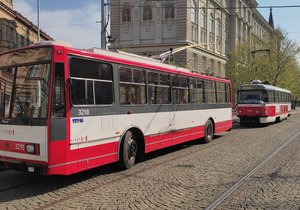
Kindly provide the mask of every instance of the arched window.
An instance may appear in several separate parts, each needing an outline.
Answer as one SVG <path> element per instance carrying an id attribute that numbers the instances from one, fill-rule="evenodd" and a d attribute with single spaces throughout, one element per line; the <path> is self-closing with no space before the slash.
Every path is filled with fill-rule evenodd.
<path id="1" fill-rule="evenodd" d="M 195 1 L 194 0 L 192 1 L 191 16 L 191 22 L 196 23 L 197 23 L 197 9 Z"/>
<path id="2" fill-rule="evenodd" d="M 150 0 L 146 0 L 144 4 L 143 11 L 143 20 L 152 20 L 153 18 L 152 8 L 152 4 Z"/>
<path id="3" fill-rule="evenodd" d="M 131 7 L 129 3 L 124 3 L 122 9 L 122 22 L 131 22 Z"/>
<path id="4" fill-rule="evenodd" d="M 165 19 L 171 19 L 175 18 L 175 12 L 174 1 L 169 1 L 165 3 Z"/>

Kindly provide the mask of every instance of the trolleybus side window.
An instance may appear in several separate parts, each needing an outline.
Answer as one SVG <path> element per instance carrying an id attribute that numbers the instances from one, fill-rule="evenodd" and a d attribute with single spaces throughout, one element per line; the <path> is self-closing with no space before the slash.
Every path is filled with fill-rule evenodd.
<path id="1" fill-rule="evenodd" d="M 205 91 L 206 103 L 207 103 L 211 104 L 216 103 L 216 86 L 214 81 L 205 81 Z"/>
<path id="2" fill-rule="evenodd" d="M 71 99 L 73 105 L 111 105 L 113 102 L 113 85 L 112 66 L 108 64 L 89 60 L 77 58 L 70 58 L 71 93 Z"/>
<path id="3" fill-rule="evenodd" d="M 188 79 L 187 77 L 179 76 L 173 76 L 172 79 L 172 91 L 173 103 L 176 104 L 185 104 L 190 103 L 189 94 L 189 86 Z"/>
<path id="4" fill-rule="evenodd" d="M 170 104 L 171 100 L 170 93 L 170 75 L 168 74 L 153 72 L 149 71 L 151 72 L 148 72 L 148 90 L 151 104 Z"/>
<path id="5" fill-rule="evenodd" d="M 120 79 L 120 100 L 121 104 L 126 105 L 146 104 L 147 103 L 146 96 L 146 82 L 145 71 L 141 69 L 135 69 L 128 67 L 120 67 L 119 71 Z"/>
<path id="6" fill-rule="evenodd" d="M 64 69 L 64 63 L 56 63 L 54 68 L 54 74 L 53 89 L 52 116 L 57 117 L 64 117 L 65 115 L 65 90 Z"/>
<path id="7" fill-rule="evenodd" d="M 230 85 L 228 84 L 226 84 L 226 102 L 229 103 L 230 103 L 231 99 L 230 98 L 230 91 L 231 93 L 230 89 Z"/>
<path id="8" fill-rule="evenodd" d="M 195 104 L 201 104 L 205 102 L 204 93 L 203 80 L 193 78 L 193 79 L 190 80 L 191 99 L 192 103 Z"/>
<path id="9" fill-rule="evenodd" d="M 217 82 L 216 85 L 217 83 L 217 103 L 226 103 L 226 87 L 224 83 Z"/>

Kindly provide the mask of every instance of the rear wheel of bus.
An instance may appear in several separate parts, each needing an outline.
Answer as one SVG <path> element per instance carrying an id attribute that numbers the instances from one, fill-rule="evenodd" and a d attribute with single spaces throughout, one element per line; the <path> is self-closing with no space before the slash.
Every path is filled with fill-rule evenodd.
<path id="1" fill-rule="evenodd" d="M 203 139 L 205 143 L 208 143 L 212 141 L 214 133 L 214 128 L 213 123 L 210 119 L 205 123 L 204 128 L 204 137 Z"/>
<path id="2" fill-rule="evenodd" d="M 122 140 L 120 150 L 120 158 L 119 156 L 120 164 L 121 168 L 126 169 L 128 169 L 134 166 L 137 160 L 137 155 L 138 157 L 139 152 L 138 135 L 134 132 L 130 130 L 127 130 Z"/>

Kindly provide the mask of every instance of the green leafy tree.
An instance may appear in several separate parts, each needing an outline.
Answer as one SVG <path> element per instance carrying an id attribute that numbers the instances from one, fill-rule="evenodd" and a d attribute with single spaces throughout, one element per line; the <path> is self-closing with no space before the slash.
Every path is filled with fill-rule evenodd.
<path id="1" fill-rule="evenodd" d="M 287 38 L 287 35 L 280 29 L 276 29 L 273 34 L 270 40 L 265 40 L 258 45 L 257 42 L 255 46 L 254 43 L 248 40 L 236 46 L 236 48 L 229 54 L 229 61 L 227 64 L 226 75 L 232 82 L 234 92 L 238 86 L 238 85 L 248 83 L 252 80 L 258 79 L 264 81 L 268 81 L 277 86 L 291 90 L 294 98 L 299 98 L 300 90 L 299 92 L 300 82 L 299 78 L 300 72 L 300 68 L 296 58 L 300 52 L 300 48 L 298 44 Z"/>

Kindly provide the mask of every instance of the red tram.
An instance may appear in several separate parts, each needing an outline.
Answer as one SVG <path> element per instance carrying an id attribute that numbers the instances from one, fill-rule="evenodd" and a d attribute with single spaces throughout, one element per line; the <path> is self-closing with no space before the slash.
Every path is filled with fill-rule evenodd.
<path id="1" fill-rule="evenodd" d="M 271 84 L 263 84 L 260 80 L 254 81 L 250 84 L 240 85 L 238 89 L 238 97 L 236 109 L 237 115 L 241 124 L 248 123 L 265 123 L 278 122 L 289 117 L 291 113 L 291 92 L 288 90 L 270 85 Z"/>

